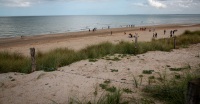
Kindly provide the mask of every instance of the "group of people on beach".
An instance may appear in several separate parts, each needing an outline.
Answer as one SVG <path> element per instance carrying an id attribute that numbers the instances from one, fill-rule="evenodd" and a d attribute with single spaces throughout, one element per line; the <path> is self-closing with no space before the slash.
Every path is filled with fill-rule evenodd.
<path id="1" fill-rule="evenodd" d="M 142 27 L 141 29 L 140 27 L 140 31 L 146 31 L 146 27 Z"/>
<path id="2" fill-rule="evenodd" d="M 126 27 L 135 27 L 135 25 L 126 25 Z"/>
<path id="3" fill-rule="evenodd" d="M 170 33 L 170 37 L 173 37 L 175 33 L 175 32 L 179 31 L 177 29 L 175 30 L 171 30 Z"/>
<path id="4" fill-rule="evenodd" d="M 98 28 L 93 28 L 92 30 L 93 32 L 98 30 L 96 29 Z M 89 28 L 89 33 L 91 31 Z"/>
<path id="5" fill-rule="evenodd" d="M 153 38 L 157 38 L 157 34 L 158 35 L 156 31 L 154 34 L 153 32 Z"/>

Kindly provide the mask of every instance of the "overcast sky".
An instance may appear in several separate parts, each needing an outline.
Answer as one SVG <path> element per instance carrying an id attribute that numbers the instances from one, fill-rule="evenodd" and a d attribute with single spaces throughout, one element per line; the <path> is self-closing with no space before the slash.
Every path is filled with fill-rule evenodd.
<path id="1" fill-rule="evenodd" d="M 136 14 L 200 14 L 200 10 L 199 8 L 200 4 L 200 0 L 0 0 L 0 16 L 24 16 L 45 15 L 117 15 Z"/>

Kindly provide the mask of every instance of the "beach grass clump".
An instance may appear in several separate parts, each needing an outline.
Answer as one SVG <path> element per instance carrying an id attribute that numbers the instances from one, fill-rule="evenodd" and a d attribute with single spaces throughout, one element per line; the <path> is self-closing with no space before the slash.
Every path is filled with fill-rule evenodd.
<path id="1" fill-rule="evenodd" d="M 116 92 L 103 94 L 98 98 L 95 97 L 95 99 L 90 99 L 87 101 L 81 101 L 80 99 L 76 98 L 77 99 L 69 98 L 71 99 L 67 102 L 70 104 L 128 104 L 127 102 L 122 100 L 122 91 L 118 89 L 117 89 L 114 91 Z"/>
<path id="2" fill-rule="evenodd" d="M 143 70 L 143 72 L 141 73 L 146 74 L 152 74 L 153 71 L 154 73 L 154 70 Z"/>
<path id="3" fill-rule="evenodd" d="M 120 43 L 119 41 L 119 43 L 115 45 L 114 50 L 115 53 L 122 54 L 134 54 L 135 50 L 134 49 L 134 44 L 133 43 L 121 41 Z"/>
<path id="4" fill-rule="evenodd" d="M 110 69 L 112 73 L 113 72 L 118 72 L 118 69 Z"/>
<path id="5" fill-rule="evenodd" d="M 30 65 L 30 60 L 26 57 L 25 57 L 22 55 L 18 53 L 11 53 L 7 52 L 3 51 L 5 52 L 0 52 L 0 73 L 15 72 L 29 73 L 31 72 L 30 68 L 31 70 Z"/>
<path id="6" fill-rule="evenodd" d="M 54 50 L 44 54 L 39 53 L 36 58 L 37 60 L 37 70 L 53 71 L 57 69 L 59 67 L 71 64 L 71 63 L 84 59 L 84 56 L 82 56 L 74 51 L 73 50 L 65 49 L 58 49 Z"/>
<path id="7" fill-rule="evenodd" d="M 112 93 L 116 91 L 118 89 L 114 86 L 110 87 L 109 87 L 105 89 L 106 91 L 111 92 L 112 92 Z"/>
<path id="8" fill-rule="evenodd" d="M 190 72 L 188 71 L 184 73 L 182 77 L 172 77 L 171 79 L 167 80 L 163 83 L 161 83 L 154 85 L 149 85 L 145 87 L 143 91 L 149 94 L 149 96 L 167 103 L 168 104 L 184 104 L 186 100 L 186 94 L 188 82 L 192 80 L 193 79 L 200 78 L 200 75 L 195 72 Z M 178 78 L 180 80 L 175 80 Z"/>
<path id="9" fill-rule="evenodd" d="M 133 93 L 133 91 L 131 89 L 127 88 L 123 88 L 123 92 L 128 93 Z"/>
<path id="10" fill-rule="evenodd" d="M 180 71 L 188 69 L 191 69 L 191 66 L 188 64 L 187 66 L 178 68 L 169 68 L 170 71 Z"/>
<path id="11" fill-rule="evenodd" d="M 105 56 L 109 54 L 114 54 L 114 50 L 113 52 L 114 48 L 114 45 L 113 44 L 108 42 L 105 42 L 97 45 L 93 45 L 89 46 L 84 49 L 83 49 L 76 53 L 80 53 L 87 58 L 93 59 L 98 58 L 104 57 Z"/>
<path id="12" fill-rule="evenodd" d="M 96 59 L 89 59 L 89 62 L 95 62 L 99 60 Z"/>

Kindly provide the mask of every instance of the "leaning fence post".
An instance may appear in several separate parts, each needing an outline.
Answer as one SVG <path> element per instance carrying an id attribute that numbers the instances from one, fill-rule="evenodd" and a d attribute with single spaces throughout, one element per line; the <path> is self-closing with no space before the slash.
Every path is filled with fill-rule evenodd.
<path id="1" fill-rule="evenodd" d="M 31 62 L 31 68 L 32 68 L 31 72 L 34 72 L 36 70 L 36 66 L 35 53 L 35 48 L 30 48 Z"/>
<path id="2" fill-rule="evenodd" d="M 186 98 L 186 104 L 200 104 L 200 78 L 196 79 L 195 79 L 189 82 L 188 81 L 188 86 Z"/>

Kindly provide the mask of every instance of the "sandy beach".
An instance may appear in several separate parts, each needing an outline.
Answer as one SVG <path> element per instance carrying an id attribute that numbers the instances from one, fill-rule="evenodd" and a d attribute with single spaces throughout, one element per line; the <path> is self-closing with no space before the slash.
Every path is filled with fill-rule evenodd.
<path id="1" fill-rule="evenodd" d="M 86 47 L 87 46 L 95 44 L 100 44 L 98 43 L 109 41 L 107 42 L 117 43 L 121 41 L 134 41 L 134 38 L 129 38 L 128 34 L 132 33 L 131 34 L 135 35 L 137 32 L 139 36 L 138 41 L 151 41 L 153 35 L 156 31 L 158 35 L 157 39 L 162 38 L 166 38 L 170 37 L 170 31 L 173 30 L 177 29 L 178 30 L 175 34 L 175 35 L 179 35 L 183 33 L 186 30 L 194 31 L 196 30 L 200 30 L 200 24 L 182 24 L 178 25 L 168 25 L 148 26 L 144 27 L 147 28 L 145 32 L 140 30 L 141 27 L 127 28 L 123 28 L 105 29 L 101 29 L 94 32 L 85 31 L 81 32 L 75 32 L 58 34 L 40 35 L 37 36 L 21 37 L 10 38 L 0 39 L 0 51 L 5 51 L 22 53 L 24 55 L 29 56 L 29 48 L 35 47 L 36 51 L 47 52 L 53 49 L 60 48 L 67 48 L 77 50 L 79 50 Z M 166 30 L 166 35 L 164 35 L 164 30 Z M 150 28 L 151 32 L 148 32 Z M 111 36 L 111 32 L 112 30 L 112 34 Z M 126 34 L 123 33 L 126 32 Z M 152 31 L 155 30 L 154 32 Z"/>
<path id="2" fill-rule="evenodd" d="M 103 59 L 99 59 L 95 62 L 89 62 L 89 60 L 83 60 L 72 64 L 68 66 L 61 67 L 56 71 L 51 72 L 37 71 L 30 74 L 15 73 L 13 72 L 8 73 L 0 74 L 0 104 L 53 104 L 51 103 L 67 104 L 70 98 L 77 97 L 82 100 L 90 98 L 90 99 L 94 96 L 95 88 L 99 89 L 98 90 L 98 96 L 106 92 L 98 86 L 106 80 L 111 80 L 110 86 L 115 86 L 120 89 L 127 88 L 132 89 L 133 93 L 122 95 L 128 98 L 134 98 L 139 99 L 142 97 L 141 90 L 147 84 L 147 80 L 150 75 L 144 75 L 144 80 L 140 88 L 136 89 L 133 83 L 133 76 L 137 76 L 141 75 L 143 70 L 154 70 L 152 75 L 156 75 L 157 72 L 163 73 L 162 72 L 166 71 L 169 78 L 176 73 L 169 71 L 169 67 L 173 68 L 177 68 L 184 67 L 189 64 L 194 69 L 200 67 L 200 58 L 195 56 L 200 55 L 200 44 L 194 44 L 187 48 L 175 49 L 170 52 L 151 51 L 144 54 L 136 55 L 137 56 L 128 55 L 121 57 L 119 61 L 115 61 Z M 29 48 L 34 47 L 36 48 L 36 51 L 48 52 L 50 50 L 57 48 L 68 48 L 76 50 L 79 50 L 87 46 L 107 41 L 114 43 L 117 43 L 121 41 L 134 41 L 134 38 L 129 38 L 129 33 L 133 34 L 138 33 L 139 37 L 139 41 L 151 41 L 153 35 L 153 31 L 149 32 L 149 29 L 154 30 L 158 33 L 158 38 L 166 38 L 170 36 L 170 30 L 179 30 L 174 34 L 178 36 L 186 30 L 194 31 L 196 30 L 200 30 L 200 25 L 180 24 L 182 25 L 172 25 L 150 26 L 146 26 L 147 30 L 141 32 L 140 27 L 98 30 L 94 32 L 87 32 L 89 31 L 82 32 L 66 33 L 58 34 L 23 37 L 24 38 L 19 37 L 6 39 L 0 39 L 0 51 L 4 51 L 15 52 L 21 53 L 26 56 L 29 56 Z M 116 54 L 117 55 L 106 57 L 117 57 L 120 55 Z M 118 71 L 116 72 L 112 72 L 112 68 Z M 165 30 L 168 32 L 164 35 L 163 31 Z"/>

